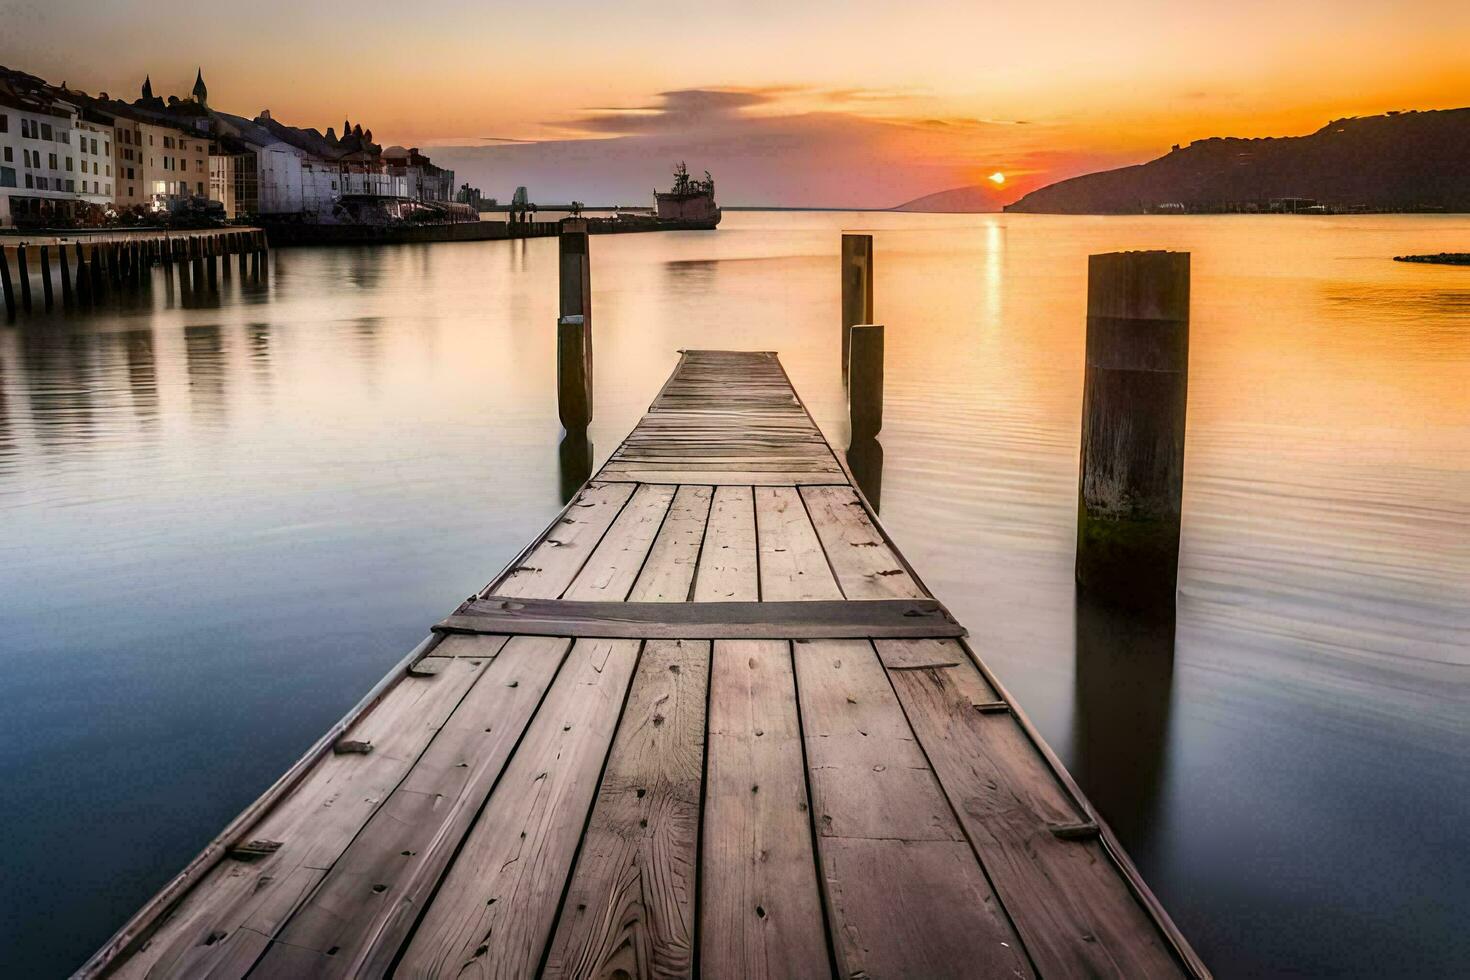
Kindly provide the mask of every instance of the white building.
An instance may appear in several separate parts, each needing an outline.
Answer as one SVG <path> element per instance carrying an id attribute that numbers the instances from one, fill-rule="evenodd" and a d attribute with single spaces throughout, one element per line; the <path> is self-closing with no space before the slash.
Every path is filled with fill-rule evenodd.
<path id="1" fill-rule="evenodd" d="M 105 206 L 114 202 L 113 161 L 112 143 L 113 137 L 113 121 L 84 109 L 78 119 L 74 133 L 77 168 L 77 194 L 80 199 L 93 204 Z"/>
<path id="2" fill-rule="evenodd" d="M 42 99 L 5 85 L 0 87 L 0 226 L 15 226 L 17 222 L 43 225 L 53 219 L 70 215 L 77 195 L 77 160 L 73 134 L 76 118 L 76 106 L 58 100 Z"/>

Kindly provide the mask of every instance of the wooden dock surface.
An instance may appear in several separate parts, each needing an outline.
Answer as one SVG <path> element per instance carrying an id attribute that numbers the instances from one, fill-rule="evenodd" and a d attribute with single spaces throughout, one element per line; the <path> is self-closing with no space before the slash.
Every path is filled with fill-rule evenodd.
<path id="1" fill-rule="evenodd" d="M 1208 976 L 1075 785 L 887 537 L 803 406 L 773 353 L 691 351 L 631 435 L 540 537 L 484 590 L 464 603 L 377 689 L 84 966 L 79 975 L 134 977 L 632 977 L 783 978 Z"/>

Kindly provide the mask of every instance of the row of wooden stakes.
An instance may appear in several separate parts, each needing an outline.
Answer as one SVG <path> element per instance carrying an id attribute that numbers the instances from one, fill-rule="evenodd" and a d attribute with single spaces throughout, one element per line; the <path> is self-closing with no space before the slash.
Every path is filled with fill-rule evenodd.
<path id="1" fill-rule="evenodd" d="M 200 233 L 35 245 L 5 246 L 0 253 L 0 283 L 7 319 L 14 319 L 20 311 L 30 315 L 37 305 L 32 284 L 31 261 L 36 258 L 41 286 L 40 306 L 48 313 L 56 307 L 57 298 L 53 268 L 59 275 L 61 304 L 67 308 L 91 308 L 106 295 L 145 288 L 151 280 L 151 268 L 157 264 L 170 273 L 177 264 L 182 274 L 191 269 L 194 283 L 216 289 L 221 272 L 228 278 L 228 257 L 235 254 L 242 279 L 247 273 L 258 280 L 267 251 L 266 234 L 258 228 Z"/>

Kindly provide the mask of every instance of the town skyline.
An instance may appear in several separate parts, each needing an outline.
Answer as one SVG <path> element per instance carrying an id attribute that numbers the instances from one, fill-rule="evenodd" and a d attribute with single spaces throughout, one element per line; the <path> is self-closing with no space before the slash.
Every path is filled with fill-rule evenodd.
<path id="1" fill-rule="evenodd" d="M 552 197 L 574 184 L 583 197 L 619 199 L 661 178 L 666 156 L 685 157 L 717 172 L 731 204 L 883 207 L 1004 173 L 993 189 L 997 207 L 1055 179 L 1155 158 L 1174 144 L 1211 136 L 1300 136 L 1333 119 L 1395 110 L 1456 108 L 1470 89 L 1470 68 L 1459 55 L 1470 32 L 1470 11 L 1438 0 L 1416 4 L 1416 17 L 1380 4 L 1307 2 L 1274 5 L 1266 21 L 1252 3 L 1228 12 L 1182 11 L 1139 0 L 1102 9 L 1064 1 L 1011 10 L 978 10 L 925 2 L 826 21 L 827 3 L 791 8 L 706 5 L 697 30 L 642 4 L 611 11 L 562 0 L 530 10 L 451 4 L 409 13 L 384 5 L 318 5 L 307 11 L 268 1 L 247 21 L 231 17 L 228 30 L 200 31 L 225 8 L 164 2 L 147 7 L 125 2 L 95 12 L 67 2 L 15 11 L 16 28 L 0 45 L 0 62 L 85 90 L 132 98 L 146 75 L 159 93 L 185 94 L 202 64 L 218 105 L 250 119 L 265 108 L 296 126 L 323 130 L 346 115 L 370 121 L 379 142 L 436 150 L 472 183 L 498 171 L 531 172 Z M 78 59 L 77 50 L 107 50 L 109 57 Z M 1329 25 L 1333 44 L 1319 44 L 1323 25 Z M 930 29 L 944 9 L 946 31 Z M 510 194 L 496 182 L 486 193 Z M 606 174 L 587 187 L 588 172 Z"/>

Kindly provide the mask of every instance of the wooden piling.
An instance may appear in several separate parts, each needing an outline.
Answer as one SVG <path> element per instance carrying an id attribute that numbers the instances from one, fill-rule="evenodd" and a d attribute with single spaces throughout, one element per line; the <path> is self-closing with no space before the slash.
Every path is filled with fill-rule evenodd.
<path id="1" fill-rule="evenodd" d="M 16 302 L 8 257 L 8 250 L 0 245 L 0 293 L 3 293 L 3 299 L 7 319 L 14 319 L 16 315 Z"/>
<path id="2" fill-rule="evenodd" d="M 842 298 L 841 351 L 843 376 L 846 380 L 849 366 L 850 332 L 854 326 L 871 323 L 874 318 L 873 303 L 873 244 L 871 235 L 843 233 L 842 238 L 841 275 Z"/>
<path id="3" fill-rule="evenodd" d="M 560 419 L 567 432 L 583 429 L 590 423 L 593 413 L 593 388 L 590 325 L 583 315 L 562 316 L 558 321 L 557 344 L 558 406 Z"/>
<path id="4" fill-rule="evenodd" d="M 570 219 L 562 222 L 559 238 L 560 268 L 560 317 L 579 316 L 584 317 L 584 324 L 590 328 L 591 322 L 590 308 L 591 304 L 589 237 L 585 220 Z"/>
<path id="5" fill-rule="evenodd" d="M 42 276 L 43 300 L 43 309 L 49 313 L 54 307 L 54 290 L 50 262 L 50 248 L 46 245 L 41 245 L 39 253 L 40 265 Z"/>
<path id="6" fill-rule="evenodd" d="M 210 290 L 218 290 L 219 259 L 215 245 L 215 241 L 212 237 L 202 242 L 206 252 L 207 279 Z"/>
<path id="7" fill-rule="evenodd" d="M 1182 252 L 1148 251 L 1090 255 L 1076 565 L 1076 578 L 1081 589 L 1105 599 L 1140 608 L 1172 607 L 1177 583 L 1186 411 L 1190 278 L 1190 255 Z"/>
<path id="8" fill-rule="evenodd" d="M 22 244 L 17 247 L 16 255 L 17 259 L 17 275 L 20 285 L 22 311 L 28 313 L 32 312 L 32 300 L 27 257 L 27 246 Z"/>
<path id="9" fill-rule="evenodd" d="M 85 258 L 82 244 L 78 241 L 74 246 L 76 261 L 76 272 L 75 287 L 78 306 L 90 305 L 92 298 L 91 273 Z"/>
<path id="10" fill-rule="evenodd" d="M 856 324 L 846 332 L 850 339 L 848 379 L 849 383 L 849 409 L 851 425 L 851 442 L 855 444 L 876 437 L 882 428 L 883 411 L 884 363 L 884 326 L 871 324 Z"/>
<path id="11" fill-rule="evenodd" d="M 89 249 L 89 259 L 88 263 L 90 275 L 91 295 L 94 302 L 102 295 L 104 288 L 104 265 L 107 251 L 94 243 Z"/>
<path id="12" fill-rule="evenodd" d="M 63 302 L 69 309 L 74 303 L 74 295 L 71 274 L 66 246 L 63 244 L 58 246 L 58 255 L 62 288 Z"/>

